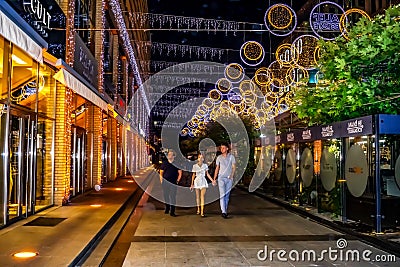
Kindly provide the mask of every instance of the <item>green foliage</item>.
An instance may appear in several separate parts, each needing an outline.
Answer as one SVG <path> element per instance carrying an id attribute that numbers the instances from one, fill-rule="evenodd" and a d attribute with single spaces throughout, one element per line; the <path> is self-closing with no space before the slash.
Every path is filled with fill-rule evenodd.
<path id="1" fill-rule="evenodd" d="M 317 85 L 304 84 L 295 88 L 293 111 L 298 114 L 299 118 L 308 121 L 310 125 L 328 123 L 366 115 L 379 113 L 394 114 L 398 113 L 400 106 L 399 98 L 400 94 L 400 72 L 399 68 L 400 54 L 400 5 L 386 9 L 385 15 L 377 15 L 372 22 L 362 17 L 348 32 L 349 40 L 340 37 L 333 41 L 320 40 L 321 57 L 318 62 L 320 71 L 324 75 Z"/>

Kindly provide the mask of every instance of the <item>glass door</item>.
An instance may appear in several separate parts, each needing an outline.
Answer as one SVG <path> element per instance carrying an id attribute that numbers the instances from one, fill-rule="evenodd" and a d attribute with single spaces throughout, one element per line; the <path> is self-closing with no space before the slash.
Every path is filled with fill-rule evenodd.
<path id="1" fill-rule="evenodd" d="M 87 185 L 86 166 L 86 150 L 85 152 L 86 144 L 86 131 L 79 127 L 73 127 L 72 130 L 72 140 L 71 138 L 72 143 L 71 164 L 71 181 L 70 179 L 71 196 L 75 196 L 83 193 Z"/>
<path id="2" fill-rule="evenodd" d="M 25 114 L 21 115 L 11 114 L 10 119 L 10 174 L 8 186 L 8 217 L 10 220 L 19 217 L 26 217 L 33 212 L 34 187 L 35 173 L 36 173 L 35 166 L 35 123 L 34 116 Z"/>

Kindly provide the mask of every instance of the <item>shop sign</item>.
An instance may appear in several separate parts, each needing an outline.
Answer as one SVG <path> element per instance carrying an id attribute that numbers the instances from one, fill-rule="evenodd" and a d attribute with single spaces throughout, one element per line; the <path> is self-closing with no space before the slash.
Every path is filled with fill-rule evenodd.
<path id="1" fill-rule="evenodd" d="M 277 144 L 281 142 L 281 137 L 282 136 L 278 135 L 276 136 L 275 137 L 275 143 Z"/>
<path id="2" fill-rule="evenodd" d="M 372 116 L 367 116 L 354 119 L 353 119 L 342 122 L 341 131 L 342 132 L 341 136 L 343 137 L 354 136 L 358 136 L 372 134 L 373 131 L 372 126 Z"/>
<path id="3" fill-rule="evenodd" d="M 98 90 L 98 65 L 97 61 L 88 48 L 77 33 L 75 33 L 75 47 L 74 60 L 74 64 L 73 68 L 80 74 L 90 83 Z"/>
<path id="4" fill-rule="evenodd" d="M 294 133 L 288 133 L 287 136 L 287 141 L 290 142 L 294 142 L 295 138 L 295 137 Z"/>
<path id="5" fill-rule="evenodd" d="M 363 124 L 363 120 L 359 119 L 356 119 L 356 120 L 348 122 L 347 125 L 347 132 L 348 134 L 361 133 L 363 132 L 364 125 Z"/>
<path id="6" fill-rule="evenodd" d="M 332 125 L 328 125 L 326 126 L 322 126 L 321 130 L 321 134 L 322 138 L 328 138 L 333 137 L 335 132 Z"/>
<path id="7" fill-rule="evenodd" d="M 309 20 L 310 22 L 310 26 L 313 32 L 320 38 L 327 40 L 333 40 L 341 34 L 340 27 L 340 18 L 344 12 L 344 10 L 341 6 L 334 2 L 328 1 L 324 1 L 326 2 L 321 2 L 315 6 L 312 10 L 310 14 Z M 320 12 L 322 11 L 331 11 L 329 12 Z"/>
<path id="8" fill-rule="evenodd" d="M 310 140 L 312 138 L 312 134 L 310 129 L 309 129 L 302 131 L 302 139 L 305 140 Z"/>
<path id="9" fill-rule="evenodd" d="M 51 15 L 48 11 L 39 0 L 24 0 L 23 2 L 24 10 L 32 15 L 33 20 L 34 18 L 33 24 L 38 31 L 39 32 L 45 37 L 49 36 L 48 35 L 46 31 L 46 29 L 48 30 L 50 26 Z"/>

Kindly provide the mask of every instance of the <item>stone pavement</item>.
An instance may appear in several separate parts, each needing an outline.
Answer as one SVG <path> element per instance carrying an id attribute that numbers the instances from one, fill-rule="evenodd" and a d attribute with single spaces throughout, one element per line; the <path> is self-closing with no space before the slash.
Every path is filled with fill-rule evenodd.
<path id="1" fill-rule="evenodd" d="M 351 236 L 333 230 L 312 221 L 308 218 L 299 216 L 265 200 L 235 188 L 232 193 L 229 207 L 230 215 L 229 219 L 224 219 L 220 216 L 219 201 L 214 202 L 206 206 L 205 211 L 207 217 L 203 218 L 195 214 L 197 208 L 177 208 L 178 217 L 174 217 L 164 214 L 164 207 L 162 203 L 150 197 L 146 203 L 136 209 L 134 218 L 136 226 L 134 232 L 129 233 L 130 244 L 122 266 L 271 266 L 399 266 L 400 258 L 393 258 L 398 262 L 376 262 L 377 257 L 391 257 L 387 253 L 364 243 Z M 160 190 L 159 183 L 155 182 L 153 187 L 154 191 Z M 370 262 L 364 261 L 361 254 L 365 251 L 365 258 L 371 258 Z M 316 261 L 308 261 L 314 257 L 315 252 Z M 265 259 L 265 247 L 268 252 Z M 361 260 L 356 261 L 358 254 Z M 275 250 L 271 256 L 271 250 Z"/>

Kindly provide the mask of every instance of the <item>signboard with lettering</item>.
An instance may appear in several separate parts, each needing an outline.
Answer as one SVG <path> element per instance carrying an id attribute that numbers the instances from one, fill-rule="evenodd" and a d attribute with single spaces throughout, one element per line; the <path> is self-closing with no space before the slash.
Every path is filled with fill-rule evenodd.
<path id="1" fill-rule="evenodd" d="M 75 44 L 74 63 L 73 68 L 87 80 L 91 84 L 98 90 L 98 65 L 97 61 L 88 48 L 77 33 L 75 33 Z"/>
<path id="2" fill-rule="evenodd" d="M 346 137 L 357 136 L 368 135 L 373 134 L 373 116 L 371 115 L 372 116 L 367 116 L 353 119 L 341 122 L 341 137 Z"/>
<path id="3" fill-rule="evenodd" d="M 344 12 L 343 8 L 335 2 L 326 1 L 318 4 L 313 8 L 310 14 L 310 24 L 311 28 L 315 34 L 320 38 L 327 40 L 333 40 L 342 34 L 339 26 L 340 22 L 340 18 Z"/>
<path id="4" fill-rule="evenodd" d="M 62 10 L 55 0 L 5 0 L 25 21 L 29 23 L 36 32 L 41 35 L 48 44 L 48 52 L 57 58 L 65 59 L 66 39 L 66 18 Z"/>

